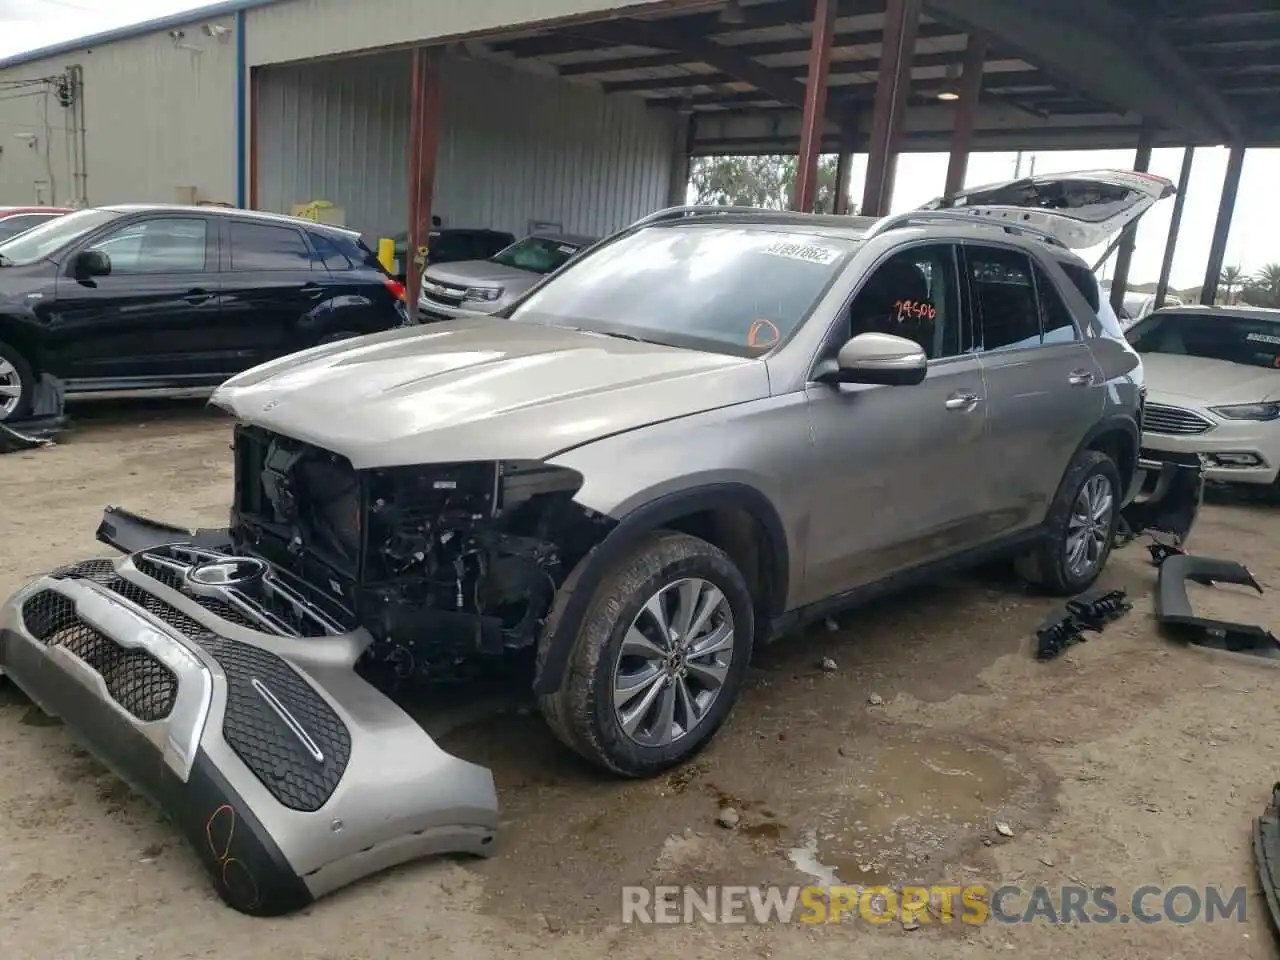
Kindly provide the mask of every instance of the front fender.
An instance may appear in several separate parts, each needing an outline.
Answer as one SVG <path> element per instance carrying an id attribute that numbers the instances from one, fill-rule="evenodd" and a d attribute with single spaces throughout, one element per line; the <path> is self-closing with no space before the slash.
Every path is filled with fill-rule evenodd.
<path id="1" fill-rule="evenodd" d="M 764 600 L 771 615 L 784 613 L 802 583 L 810 506 L 806 484 L 797 481 L 812 465 L 812 444 L 804 395 L 790 395 L 742 404 L 634 430 L 580 446 L 550 459 L 547 463 L 575 471 L 584 480 L 574 499 L 582 506 L 617 521 L 610 533 L 578 566 L 562 588 L 559 612 L 549 624 L 534 691 L 543 695 L 557 689 L 586 608 L 604 576 L 642 536 L 683 516 L 732 506 L 752 515 L 770 541 L 772 593 Z"/>

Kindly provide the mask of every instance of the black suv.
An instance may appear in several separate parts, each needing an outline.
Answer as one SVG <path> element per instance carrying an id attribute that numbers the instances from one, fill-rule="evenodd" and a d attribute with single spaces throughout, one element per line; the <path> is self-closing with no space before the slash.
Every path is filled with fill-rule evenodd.
<path id="1" fill-rule="evenodd" d="M 40 225 L 0 245 L 0 422 L 20 419 L 30 414 L 36 382 L 44 372 L 63 380 L 68 395 L 173 393 L 211 389 L 231 375 L 280 356 L 327 341 L 384 330 L 409 323 L 402 285 L 387 273 L 357 233 L 342 228 L 271 214 L 211 207 L 121 205 L 77 211 Z"/>

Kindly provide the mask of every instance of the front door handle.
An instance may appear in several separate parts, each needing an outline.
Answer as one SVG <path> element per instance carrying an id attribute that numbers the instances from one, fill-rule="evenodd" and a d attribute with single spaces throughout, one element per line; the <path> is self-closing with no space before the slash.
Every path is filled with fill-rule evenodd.
<path id="1" fill-rule="evenodd" d="M 972 410 L 977 406 L 980 401 L 980 397 L 972 393 L 959 393 L 951 395 L 946 401 L 944 405 L 947 410 L 967 412 Z"/>
<path id="2" fill-rule="evenodd" d="M 186 293 L 183 298 L 188 303 L 194 305 L 199 305 L 206 302 L 211 299 L 213 295 L 209 292 L 203 289 L 197 288 L 193 288 Z"/>
<path id="3" fill-rule="evenodd" d="M 1068 377 L 1069 384 L 1073 386 L 1085 386 L 1094 384 L 1094 374 L 1090 371 L 1081 369 L 1071 371 Z"/>

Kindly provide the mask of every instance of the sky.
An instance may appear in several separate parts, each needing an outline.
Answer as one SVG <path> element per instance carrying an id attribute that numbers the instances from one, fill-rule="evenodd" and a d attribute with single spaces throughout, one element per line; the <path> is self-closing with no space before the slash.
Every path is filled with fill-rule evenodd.
<path id="1" fill-rule="evenodd" d="M 0 0 L 0 57 L 207 4 L 204 0 Z M 1280 230 L 1275 229 L 1274 185 L 1280 181 L 1280 150 L 1254 150 L 1247 154 L 1225 262 L 1251 274 L 1267 263 L 1280 262 Z M 1175 289 L 1196 286 L 1202 282 L 1227 159 L 1225 148 L 1202 148 L 1197 151 L 1173 268 L 1172 282 Z M 941 192 L 947 161 L 941 154 L 907 154 L 900 159 L 892 208 L 895 213 L 928 201 Z M 1153 282 L 1158 278 L 1173 204 L 1168 199 L 1151 210 L 1141 221 L 1130 276 L 1132 283 Z M 1028 173 L 1034 155 L 1036 174 L 1111 167 L 1132 168 L 1132 151 L 1048 151 L 1022 155 L 1022 173 Z M 967 187 L 1012 178 L 1018 157 L 1009 153 L 974 154 L 968 163 Z M 1182 157 L 1181 149 L 1154 150 L 1150 172 L 1177 180 Z M 864 155 L 854 158 L 851 197 L 860 199 L 866 159 Z"/>

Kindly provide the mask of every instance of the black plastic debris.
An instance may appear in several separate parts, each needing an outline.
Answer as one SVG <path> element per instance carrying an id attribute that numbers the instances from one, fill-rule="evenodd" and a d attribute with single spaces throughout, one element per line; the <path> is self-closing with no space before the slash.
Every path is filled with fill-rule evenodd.
<path id="1" fill-rule="evenodd" d="M 36 387 L 31 416 L 21 421 L 0 423 L 0 454 L 19 452 L 50 445 L 54 437 L 66 427 L 66 419 L 64 412 L 64 390 L 61 382 L 45 373 Z"/>
<path id="2" fill-rule="evenodd" d="M 1153 565 L 1159 567 L 1168 559 L 1173 556 L 1185 555 L 1185 550 L 1175 544 L 1169 544 L 1156 540 L 1147 546 Z"/>
<path id="3" fill-rule="evenodd" d="M 1123 590 L 1097 590 L 1069 600 L 1064 608 L 1049 616 L 1036 631 L 1037 642 L 1036 659 L 1043 661 L 1054 659 L 1070 646 L 1086 640 L 1085 632 L 1100 633 L 1106 625 L 1120 618 L 1132 609 L 1132 604 Z"/>
<path id="4" fill-rule="evenodd" d="M 1201 617 L 1195 614 L 1186 591 L 1186 581 L 1211 586 L 1222 582 L 1250 587 L 1261 595 L 1264 589 L 1247 568 L 1234 561 L 1188 555 L 1170 556 L 1161 564 L 1156 595 L 1156 616 L 1159 623 L 1167 632 L 1183 638 L 1194 645 L 1235 653 L 1242 653 L 1269 659 L 1280 659 L 1280 638 L 1258 625 Z"/>

